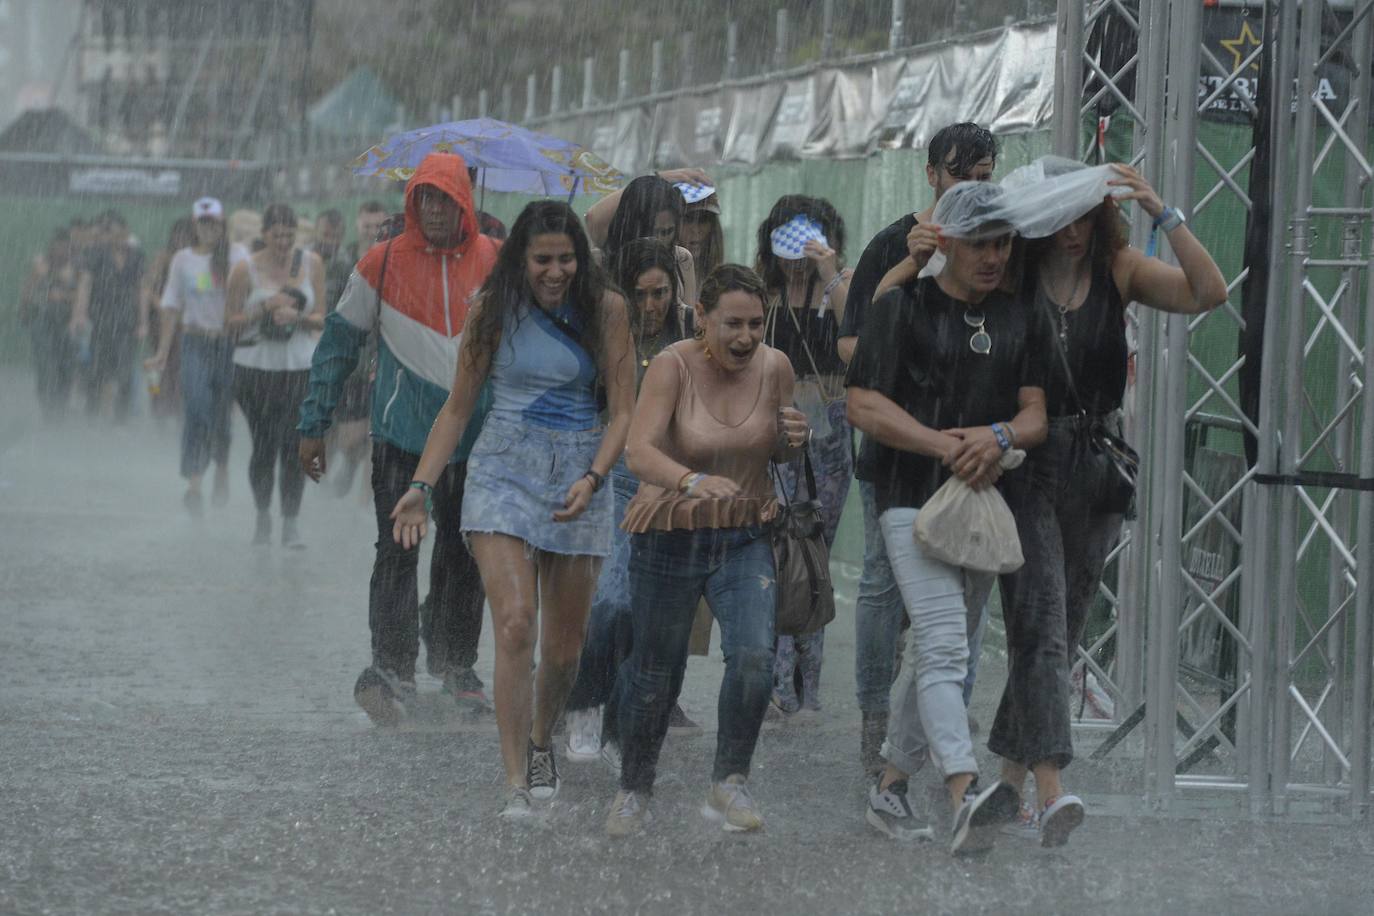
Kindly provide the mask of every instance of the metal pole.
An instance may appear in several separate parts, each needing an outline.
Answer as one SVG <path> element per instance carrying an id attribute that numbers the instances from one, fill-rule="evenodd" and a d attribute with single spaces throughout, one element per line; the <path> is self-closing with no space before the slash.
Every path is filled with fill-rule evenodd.
<path id="1" fill-rule="evenodd" d="M 561 64 L 555 64 L 552 69 L 551 86 L 551 95 L 550 114 L 555 115 L 561 113 L 563 81 L 563 72 Z"/>
<path id="2" fill-rule="evenodd" d="M 663 43 L 662 39 L 653 41 L 651 48 L 650 95 L 657 94 L 663 90 L 663 71 L 664 67 L 663 56 Z"/>
<path id="3" fill-rule="evenodd" d="M 681 38 L 681 64 L 678 86 L 692 86 L 695 82 L 694 68 L 695 60 L 695 34 L 691 31 L 686 31 Z"/>
<path id="4" fill-rule="evenodd" d="M 833 56 L 834 50 L 834 0 L 823 0 L 822 11 L 822 35 L 820 53 L 821 59 L 828 59 Z"/>
<path id="5" fill-rule="evenodd" d="M 889 50 L 894 51 L 903 46 L 905 42 L 904 29 L 903 0 L 892 0 L 892 12 L 889 36 Z"/>
<path id="6" fill-rule="evenodd" d="M 536 117 L 537 105 L 537 79 L 534 73 L 527 74 L 526 85 L 526 97 L 524 119 L 527 122 L 532 120 Z"/>
<path id="7" fill-rule="evenodd" d="M 630 93 L 630 53 L 628 49 L 621 48 L 618 54 L 617 95 L 617 102 L 622 101 L 629 97 Z"/>
<path id="8" fill-rule="evenodd" d="M 787 65 L 788 25 L 788 16 L 786 8 L 780 8 L 776 11 L 775 26 L 775 43 L 773 55 L 773 70 L 778 71 L 785 70 Z"/>
<path id="9" fill-rule="evenodd" d="M 1083 95 L 1084 0 L 1058 0 L 1054 102 L 1054 151 L 1064 157 L 1077 159 L 1079 155 L 1081 124 L 1081 110 Z"/>
<path id="10" fill-rule="evenodd" d="M 582 110 L 590 109 L 595 103 L 595 88 L 594 84 L 596 64 L 595 57 L 588 56 L 583 59 L 583 75 Z"/>
<path id="11" fill-rule="evenodd" d="M 513 85 L 507 81 L 502 87 L 500 115 L 504 119 L 508 120 L 513 120 L 514 109 L 513 94 Z"/>
<path id="12" fill-rule="evenodd" d="M 489 90 L 485 88 L 479 89 L 478 100 L 478 117 L 484 119 L 489 116 Z"/>
<path id="13" fill-rule="evenodd" d="M 1374 519 L 1374 493 L 1362 490 L 1357 499 L 1357 589 L 1353 610 L 1355 618 L 1353 659 L 1355 667 L 1350 708 L 1352 719 L 1350 750 L 1350 813 L 1357 818 L 1365 818 L 1370 810 L 1371 745 L 1370 725 L 1374 707 L 1374 692 L 1371 681 L 1374 676 Z M 1366 296 L 1363 348 L 1364 365 L 1359 470 L 1361 477 L 1374 479 L 1374 237 L 1371 237 L 1369 259 L 1365 272 Z M 1352 58 L 1360 69 L 1353 91 L 1364 101 L 1374 89 L 1370 61 L 1374 59 L 1374 24 L 1366 14 L 1354 34 Z M 1362 194 L 1358 203 L 1363 204 L 1367 201 Z M 1353 164 L 1348 162 L 1347 169 L 1353 171 Z"/>
<path id="14" fill-rule="evenodd" d="M 1307 211 L 1312 204 L 1315 145 L 1315 111 L 1310 99 L 1316 87 L 1315 65 L 1320 49 L 1321 15 L 1303 16 L 1298 33 L 1296 119 L 1293 144 L 1295 169 L 1293 207 L 1288 229 L 1290 241 L 1288 282 L 1281 307 L 1287 319 L 1284 364 L 1286 379 L 1280 448 L 1280 474 L 1295 474 L 1299 470 L 1303 409 L 1303 345 L 1305 333 L 1306 296 L 1304 290 L 1310 246 L 1310 217 Z M 1273 596 L 1279 614 L 1274 655 L 1274 729 L 1271 743 L 1274 814 L 1285 814 L 1292 742 L 1292 704 L 1288 696 L 1291 657 L 1296 633 L 1298 505 L 1295 488 L 1286 485 L 1280 490 L 1278 510 L 1277 583 Z"/>
<path id="15" fill-rule="evenodd" d="M 451 96 L 449 110 L 451 119 L 455 121 L 461 120 L 462 100 L 461 95 L 455 94 Z"/>
<path id="16" fill-rule="evenodd" d="M 738 27 L 736 22 L 732 20 L 727 23 L 725 72 L 723 78 L 727 80 L 737 77 L 738 59 Z"/>

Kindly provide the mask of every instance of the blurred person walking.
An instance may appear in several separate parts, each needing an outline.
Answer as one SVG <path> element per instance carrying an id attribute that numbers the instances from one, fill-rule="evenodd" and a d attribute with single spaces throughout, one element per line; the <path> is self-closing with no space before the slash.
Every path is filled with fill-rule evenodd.
<path id="1" fill-rule="evenodd" d="M 681 192 L 671 182 L 700 174 L 697 170 L 679 170 L 635 178 L 622 190 L 608 194 L 591 207 L 587 213 L 588 231 L 594 243 L 600 245 L 599 253 L 604 267 L 614 276 L 618 273 L 617 261 L 626 244 L 635 239 L 654 238 L 674 247 L 678 273 L 682 280 L 680 301 L 688 310 L 695 303 L 698 289 L 697 274 L 690 252 L 679 244 L 678 238 L 686 203 Z"/>
<path id="2" fill-rule="evenodd" d="M 623 300 L 607 284 L 575 213 L 563 202 L 542 201 L 529 204 L 518 217 L 490 275 L 473 304 L 451 392 L 435 421 L 412 480 L 393 510 L 395 542 L 412 550 L 426 531 L 432 491 L 477 406 L 479 393 L 488 382 L 494 402 L 470 455 L 461 524 L 479 566 L 492 611 L 496 648 L 494 695 L 506 783 L 504 818 L 529 817 L 533 801 L 555 798 L 561 786 L 551 736 L 577 674 L 586 623 L 603 558 L 611 554 L 613 500 L 603 485 L 622 451 L 634 401 L 633 348 Z M 597 383 L 604 387 L 610 417 L 604 428 L 598 416 Z M 537 637 L 540 653 L 533 684 L 529 673 Z"/>
<path id="3" fill-rule="evenodd" d="M 196 242 L 194 221 L 188 217 L 182 217 L 173 222 L 165 247 L 156 252 L 145 275 L 143 295 L 143 323 L 149 330 L 148 347 L 156 354 L 162 347 L 162 324 L 158 317 L 159 305 L 170 275 L 171 262 L 177 251 L 192 245 Z M 180 368 L 180 325 L 173 327 L 173 337 L 168 349 L 165 369 L 146 372 L 153 415 L 160 420 L 181 411 Z"/>
<path id="4" fill-rule="evenodd" d="M 180 378 L 184 416 L 181 449 L 181 474 L 189 484 L 182 501 L 193 517 L 203 512 L 202 477 L 212 461 L 216 464 L 211 502 L 220 507 L 228 500 L 228 456 L 230 447 L 234 341 L 225 328 L 226 293 L 230 268 L 250 255 L 242 246 L 231 245 L 226 235 L 222 203 L 207 196 L 196 201 L 192 208 L 196 242 L 173 255 L 161 301 L 161 326 L 157 353 L 145 363 L 145 368 L 165 374 L 175 333 L 180 325 Z"/>
<path id="5" fill-rule="evenodd" d="M 1051 237 L 1027 241 L 1022 299 L 1053 322 L 1046 393 L 1049 428 L 1045 444 L 1031 452 L 1011 504 L 1016 515 L 1026 565 L 1002 579 L 1009 662 L 1008 678 L 989 737 L 989 749 L 1003 757 L 1002 780 L 1020 789 L 1033 772 L 1038 803 L 1023 803 L 1016 832 L 1050 846 L 1062 846 L 1086 815 L 1082 799 L 1064 790 L 1060 774 L 1073 758 L 1070 675 L 1078 645 L 1108 557 L 1119 538 L 1126 506 L 1103 496 L 1111 470 L 1093 452 L 1088 439 L 1098 425 L 1119 436 L 1128 362 L 1125 304 L 1133 301 L 1166 312 L 1193 315 L 1215 308 L 1227 299 L 1227 285 L 1218 267 L 1176 210 L 1166 206 L 1148 182 L 1129 166 L 1115 164 L 1115 184 L 1125 195 L 1098 203 Z M 1174 267 L 1129 246 L 1118 202 L 1135 201 L 1154 219 L 1155 231 L 1165 233 L 1180 266 Z M 1055 159 L 1061 175 L 1085 168 L 1079 163 Z"/>
<path id="6" fill-rule="evenodd" d="M 440 457 L 431 485 L 437 530 L 432 557 L 425 629 L 419 627 L 417 586 L 418 548 L 394 541 L 391 511 L 415 478 L 426 439 L 452 383 L 472 297 L 495 264 L 497 247 L 478 232 L 465 163 L 455 154 L 427 155 L 406 186 L 404 230 L 392 239 L 364 251 L 334 312 L 328 313 L 310 368 L 308 391 L 299 415 L 300 457 L 305 473 L 318 482 L 328 467 L 324 440 L 370 335 L 377 329 L 377 373 L 371 408 L 372 486 L 377 530 L 376 551 L 367 604 L 372 659 L 354 684 L 354 699 L 377 725 L 400 722 L 416 692 L 415 672 L 420 640 L 425 639 L 427 672 L 443 679 L 444 689 L 464 709 L 486 709 L 482 681 L 473 670 L 481 632 L 484 595 L 476 565 L 461 536 L 460 523 L 469 449 L 481 426 L 484 405 L 480 405 L 462 442 Z"/>
<path id="7" fill-rule="evenodd" d="M 633 620 L 633 650 L 621 670 L 619 732 L 622 748 L 620 787 L 605 821 L 608 834 L 621 837 L 639 831 L 645 822 L 670 711 L 681 689 L 693 620 L 700 599 L 706 595 L 721 625 L 725 670 L 718 699 L 719 723 L 713 768 L 703 813 L 729 831 L 760 830 L 764 821 L 748 785 L 750 765 L 770 693 L 773 659 L 776 577 L 768 525 L 778 510 L 768 462 L 796 458 L 810 434 L 804 414 L 792 407 L 794 373 L 785 355 L 764 344 L 767 291 L 762 280 L 747 267 L 725 264 L 705 280 L 695 315 L 696 338 L 669 346 L 649 365 L 631 428 L 626 457 L 628 468 L 643 482 L 625 513 L 623 528 L 632 535 L 629 579 Z"/>
<path id="8" fill-rule="evenodd" d="M 969 121 L 944 127 L 931 138 L 924 175 L 935 196 L 929 208 L 905 215 L 877 233 L 865 248 L 855 268 L 838 334 L 837 346 L 840 357 L 848 364 L 865 327 L 868 309 L 880 284 L 895 285 L 896 277 L 914 276 L 926 267 L 936 251 L 937 229 L 931 216 L 942 195 L 963 181 L 989 181 L 995 169 L 998 149 L 993 133 Z M 871 775 L 883 767 L 880 749 L 886 733 L 889 713 L 889 694 L 900 659 L 900 635 L 905 623 L 902 599 L 889 563 L 877 513 L 873 483 L 860 478 L 858 485 L 864 517 L 864 557 L 855 610 L 856 648 L 856 690 L 861 717 L 860 758 L 863 769 Z M 979 609 L 970 619 L 974 627 L 971 660 L 965 688 L 966 703 L 971 696 L 985 614 Z M 865 453 L 877 445 L 865 439 L 855 463 L 863 463 Z"/>
<path id="9" fill-rule="evenodd" d="M 769 297 L 764 340 L 788 357 L 796 376 L 793 400 L 806 417 L 813 434 L 808 445 L 822 511 L 825 544 L 832 547 L 851 484 L 853 470 L 852 431 L 846 417 L 844 365 L 837 351 L 837 331 L 844 312 L 852 272 L 843 266 L 845 230 L 842 218 L 827 200 L 799 195 L 786 195 L 778 200 L 757 230 L 756 269 L 765 282 Z M 772 703 L 781 715 L 820 711 L 819 683 L 824 651 L 824 629 L 801 636 L 778 636 L 774 669 Z M 779 466 L 779 496 L 796 496 L 800 479 L 797 466 Z"/>
<path id="10" fill-rule="evenodd" d="M 147 326 L 140 300 L 146 259 L 140 247 L 132 240 L 125 220 L 118 211 L 108 210 L 95 221 L 99 233 L 88 250 L 82 268 L 75 306 L 71 320 L 71 332 L 74 337 L 89 337 L 90 358 L 85 368 L 86 414 L 90 416 L 112 414 L 117 423 L 128 419 L 132 404 L 136 349 L 147 336 Z"/>
<path id="11" fill-rule="evenodd" d="M 229 278 L 225 326 L 236 335 L 234 397 L 248 422 L 252 443 L 248 477 L 257 512 L 253 543 L 260 546 L 270 542 L 272 493 L 279 474 L 282 546 L 302 548 L 297 522 L 304 486 L 295 421 L 307 388 L 317 332 L 324 326 L 325 268 L 319 256 L 296 246 L 297 220 L 291 207 L 277 202 L 264 210 L 262 228 L 264 248 L 233 267 Z"/>
<path id="12" fill-rule="evenodd" d="M 850 420 L 873 442 L 859 462 L 859 477 L 872 483 L 887 554 L 910 621 L 901 672 L 892 688 L 892 711 L 882 752 L 887 764 L 870 791 L 864 817 L 878 831 L 901 841 L 932 838 L 932 829 L 911 809 L 907 780 L 932 758 L 943 778 L 952 804 L 951 851 L 958 854 L 988 847 L 994 838 L 993 827 L 1014 819 L 1020 801 L 1014 786 L 999 781 L 980 787 L 963 695 L 969 656 L 969 617 L 985 603 L 994 576 L 954 566 L 935 557 L 912 537 L 921 508 L 952 474 L 976 490 L 998 484 L 1003 453 L 1011 447 L 1032 448 L 1045 438 L 1044 384 L 1049 331 L 1033 312 L 999 290 L 1011 251 L 1013 227 L 996 218 L 1001 188 L 972 182 L 951 189 L 939 202 L 933 216 L 946 232 L 954 217 L 967 226 L 958 237 L 938 241 L 946 262 L 938 275 L 905 283 L 876 300 L 848 372 Z"/>
<path id="13" fill-rule="evenodd" d="M 43 252 L 34 257 L 20 294 L 19 319 L 30 335 L 31 349 L 39 406 L 45 418 L 50 421 L 60 420 L 66 411 L 77 366 L 77 349 L 69 329 L 80 283 L 81 272 L 74 254 L 70 229 L 58 229 L 48 242 Z"/>
<path id="14" fill-rule="evenodd" d="M 576 681 L 567 699 L 567 758 L 573 762 L 603 759 L 619 772 L 618 697 L 614 690 L 617 673 L 631 650 L 632 628 L 629 583 L 630 536 L 621 526 L 627 506 L 639 488 L 639 480 L 629 470 L 621 454 L 608 477 L 615 501 L 612 553 L 602 567 L 592 605 Z M 653 358 L 669 345 L 687 336 L 678 307 L 678 276 L 673 247 L 651 238 L 631 241 L 620 259 L 621 274 L 613 278 L 627 298 L 628 316 L 635 349 L 637 387 Z"/>

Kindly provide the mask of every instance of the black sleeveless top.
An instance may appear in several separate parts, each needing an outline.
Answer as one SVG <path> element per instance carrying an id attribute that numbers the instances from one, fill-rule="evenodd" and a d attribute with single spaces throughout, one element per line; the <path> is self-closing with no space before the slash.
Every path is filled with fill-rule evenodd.
<path id="1" fill-rule="evenodd" d="M 815 307 L 791 308 L 781 296 L 775 296 L 770 302 L 766 315 L 764 342 L 788 355 L 797 378 L 812 376 L 818 372 L 822 375 L 843 375 L 847 367 L 838 356 L 837 345 L 839 328 L 833 308 L 827 307 L 819 317 Z"/>
<path id="2" fill-rule="evenodd" d="M 1121 407 L 1127 378 L 1127 348 L 1124 304 L 1110 269 L 1094 267 L 1088 294 L 1081 308 L 1060 314 L 1058 306 L 1045 295 L 1036 272 L 1030 272 L 1026 300 L 1045 312 L 1054 334 L 1051 343 L 1062 342 L 1067 360 L 1083 409 L 1090 415 L 1102 415 Z M 1071 416 L 1079 411 L 1065 378 L 1064 362 L 1053 351 L 1047 358 L 1048 376 L 1046 387 L 1047 414 L 1051 417 Z"/>

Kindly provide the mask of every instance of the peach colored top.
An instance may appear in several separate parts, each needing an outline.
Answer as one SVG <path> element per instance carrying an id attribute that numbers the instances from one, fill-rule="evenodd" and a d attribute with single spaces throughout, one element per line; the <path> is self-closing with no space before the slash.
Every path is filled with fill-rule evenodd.
<path id="1" fill-rule="evenodd" d="M 680 375 L 679 397 L 660 448 L 663 453 L 696 472 L 728 478 L 740 486 L 743 495 L 733 498 L 692 498 L 644 481 L 625 511 L 622 528 L 631 534 L 655 530 L 670 530 L 741 527 L 768 522 L 776 515 L 777 505 L 768 465 L 778 441 L 779 387 L 777 377 L 784 354 L 763 344 L 757 357 L 767 361 L 759 374 L 757 390 L 739 395 L 753 398 L 753 408 L 741 423 L 730 425 L 719 420 L 701 399 L 680 349 L 698 344 L 688 339 L 666 348 L 660 358 L 674 358 Z"/>

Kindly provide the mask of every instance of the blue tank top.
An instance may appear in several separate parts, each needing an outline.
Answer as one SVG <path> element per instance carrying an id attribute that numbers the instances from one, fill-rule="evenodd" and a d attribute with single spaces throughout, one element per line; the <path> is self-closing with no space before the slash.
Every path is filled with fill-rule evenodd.
<path id="1" fill-rule="evenodd" d="M 525 304 L 507 313 L 504 320 L 501 343 L 493 360 L 490 375 L 493 397 L 492 413 L 544 428 L 558 430 L 586 430 L 599 426 L 595 389 L 599 370 L 587 351 L 560 329 L 542 309 Z M 580 323 L 569 303 L 556 310 L 559 317 L 580 332 Z"/>

